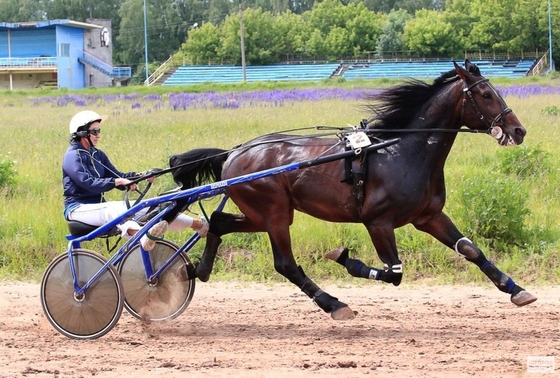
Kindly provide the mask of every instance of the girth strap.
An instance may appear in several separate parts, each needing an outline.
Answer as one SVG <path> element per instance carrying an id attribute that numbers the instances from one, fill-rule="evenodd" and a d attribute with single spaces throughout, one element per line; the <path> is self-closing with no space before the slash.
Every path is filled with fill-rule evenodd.
<path id="1" fill-rule="evenodd" d="M 367 158 L 367 150 L 363 151 L 360 155 L 351 157 L 345 159 L 344 166 L 345 170 L 344 175 L 344 179 L 341 181 L 352 185 L 352 194 L 355 198 L 359 213 L 363 207 L 364 199 L 364 190 L 365 178 L 367 175 L 367 164 L 364 164 Z M 352 149 L 348 145 L 347 150 Z"/>
<path id="2" fill-rule="evenodd" d="M 353 182 L 352 193 L 355 197 L 358 209 L 360 213 L 364 202 L 364 187 L 365 167 L 363 163 L 363 157 L 366 153 L 365 152 L 360 155 L 360 159 L 357 159 L 352 162 L 352 174 Z"/>

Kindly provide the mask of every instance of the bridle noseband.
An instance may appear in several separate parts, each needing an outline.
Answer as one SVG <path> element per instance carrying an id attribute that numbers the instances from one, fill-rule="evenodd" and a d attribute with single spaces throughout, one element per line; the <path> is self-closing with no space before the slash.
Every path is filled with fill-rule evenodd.
<path id="1" fill-rule="evenodd" d="M 511 108 L 505 106 L 502 110 L 496 117 L 495 116 L 490 124 L 486 117 L 482 113 L 471 91 L 472 88 L 489 81 L 487 78 L 482 78 L 469 86 L 464 80 L 463 83 L 463 96 L 461 116 L 461 124 L 463 124 L 464 114 L 466 102 L 467 101 L 466 96 L 468 95 L 475 110 L 480 119 L 485 121 L 486 125 L 488 126 L 487 131 L 488 133 L 498 140 L 502 138 L 503 134 L 504 118 L 508 113 L 512 112 Z M 490 83 L 488 83 L 489 86 L 498 97 L 500 101 L 504 104 L 504 102 L 501 97 Z"/>

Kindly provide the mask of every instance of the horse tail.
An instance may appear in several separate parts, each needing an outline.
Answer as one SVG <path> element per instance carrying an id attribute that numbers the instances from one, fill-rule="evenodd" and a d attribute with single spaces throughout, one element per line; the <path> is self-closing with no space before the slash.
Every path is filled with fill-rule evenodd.
<path id="1" fill-rule="evenodd" d="M 221 180 L 222 167 L 228 156 L 229 151 L 216 148 L 201 148 L 188 151 L 184 153 L 171 156 L 169 163 L 169 167 L 179 167 L 173 170 L 173 178 L 176 183 L 182 186 L 182 190 Z"/>

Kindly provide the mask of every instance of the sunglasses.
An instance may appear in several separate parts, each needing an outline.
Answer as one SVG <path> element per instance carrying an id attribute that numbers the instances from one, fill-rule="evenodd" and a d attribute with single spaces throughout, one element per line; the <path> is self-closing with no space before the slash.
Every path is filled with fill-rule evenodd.
<path id="1" fill-rule="evenodd" d="M 101 132 L 101 128 L 94 128 L 89 130 L 88 129 L 88 133 L 95 136 L 100 134 Z"/>

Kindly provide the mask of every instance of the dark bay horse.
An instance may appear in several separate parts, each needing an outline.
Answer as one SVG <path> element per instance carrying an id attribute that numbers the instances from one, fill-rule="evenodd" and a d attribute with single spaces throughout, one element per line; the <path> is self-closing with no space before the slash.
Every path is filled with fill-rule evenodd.
<path id="1" fill-rule="evenodd" d="M 500 290 L 509 294 L 513 303 L 519 306 L 527 305 L 537 299 L 496 267 L 473 242 L 463 235 L 443 211 L 446 198 L 444 178 L 444 164 L 461 126 L 492 135 L 503 146 L 521 144 L 527 132 L 499 94 L 474 64 L 466 60 L 464 69 L 454 63 L 455 68 L 428 84 L 415 80 L 390 88 L 370 98 L 368 109 L 374 114 L 362 125 L 370 138 L 401 137 L 400 143 L 363 156 L 361 168 L 354 171 L 363 174 L 355 184 L 344 182 L 347 162 L 338 161 L 268 177 L 227 188 L 227 193 L 243 214 L 239 215 L 217 212 L 212 213 L 207 241 L 200 263 L 188 269 L 189 278 L 195 276 L 204 281 L 208 280 L 222 236 L 229 233 L 246 232 L 266 232 L 270 238 L 276 270 L 299 288 L 335 320 L 352 319 L 355 315 L 346 304 L 320 289 L 297 264 L 293 255 L 289 228 L 297 210 L 328 222 L 364 223 L 384 268 L 368 267 L 360 261 L 349 257 L 347 248 L 339 247 L 325 256 L 344 266 L 351 275 L 400 285 L 404 268 L 397 251 L 394 229 L 409 224 L 429 234 L 479 267 Z M 174 179 L 185 188 L 200 185 L 202 181 L 227 179 L 344 150 L 344 144 L 338 138 L 300 137 L 278 134 L 272 134 L 252 140 L 230 151 L 211 148 L 193 150 L 171 158 L 170 167 L 182 166 L 174 171 Z"/>

